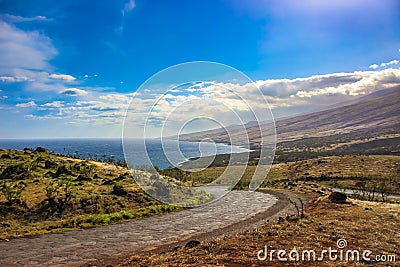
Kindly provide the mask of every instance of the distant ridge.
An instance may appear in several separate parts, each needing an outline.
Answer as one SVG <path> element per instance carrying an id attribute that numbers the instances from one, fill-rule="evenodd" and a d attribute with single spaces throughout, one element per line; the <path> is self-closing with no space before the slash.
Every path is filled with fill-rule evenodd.
<path id="1" fill-rule="evenodd" d="M 342 106 L 276 121 L 276 127 L 278 144 L 285 144 L 299 140 L 314 138 L 329 138 L 329 144 L 331 147 L 336 144 L 348 143 L 357 140 L 358 145 L 361 139 L 368 143 L 370 140 L 394 138 L 400 135 L 400 85 L 392 88 L 380 90 L 360 98 L 351 103 Z M 187 140 L 196 141 L 206 138 L 210 138 L 217 142 L 229 142 L 229 138 L 223 129 L 217 129 L 212 131 L 207 131 L 185 135 L 181 136 L 181 140 Z M 233 136 L 242 136 L 247 133 L 249 137 L 252 148 L 257 149 L 260 145 L 260 133 L 258 127 L 253 125 L 246 126 L 246 133 L 242 130 L 233 131 Z"/>
<path id="2" fill-rule="evenodd" d="M 367 132 L 373 130 L 382 133 L 392 133 L 400 128 L 400 87 L 387 89 L 378 91 L 360 98 L 357 102 L 335 108 L 282 120 L 276 122 L 278 137 L 278 141 L 284 141 L 293 140 L 306 137 L 317 137 L 342 133 L 361 132 Z"/>

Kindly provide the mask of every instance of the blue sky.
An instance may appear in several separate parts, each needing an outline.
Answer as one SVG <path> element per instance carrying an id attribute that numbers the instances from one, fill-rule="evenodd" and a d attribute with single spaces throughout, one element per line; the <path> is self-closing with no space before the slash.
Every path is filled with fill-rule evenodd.
<path id="1" fill-rule="evenodd" d="M 146 79 L 165 68 L 180 63 L 197 60 L 219 62 L 240 70 L 256 82 L 270 103 L 276 117 L 300 114 L 353 98 L 400 83 L 400 2 L 395 0 L 352 0 L 323 1 L 313 0 L 297 1 L 293 0 L 207 1 L 154 1 L 134 0 L 100 1 L 0 0 L 0 120 L 2 127 L 0 138 L 107 137 L 119 137 L 125 109 L 133 94 Z"/>

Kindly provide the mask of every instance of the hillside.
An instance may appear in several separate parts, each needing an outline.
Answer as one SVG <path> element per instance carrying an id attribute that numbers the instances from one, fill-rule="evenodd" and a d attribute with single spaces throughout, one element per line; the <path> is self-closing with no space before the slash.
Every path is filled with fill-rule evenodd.
<path id="1" fill-rule="evenodd" d="M 164 204 L 147 195 L 137 184 L 127 168 L 101 162 L 61 156 L 46 152 L 43 148 L 34 150 L 30 149 L 18 150 L 0 149 L 0 218 L 0 240 L 15 237 L 76 229 L 119 222 L 179 209 L 179 207 Z M 137 171 L 138 176 L 142 171 Z"/>
<path id="2" fill-rule="evenodd" d="M 400 86 L 388 89 L 382 90 L 360 98 L 358 100 L 346 105 L 304 115 L 276 121 L 277 142 L 277 153 L 294 152 L 305 152 L 348 151 L 357 153 L 364 152 L 375 154 L 398 154 L 400 150 L 399 143 L 400 133 Z M 180 139 L 185 140 L 200 140 L 206 138 L 210 138 L 217 142 L 228 142 L 228 137 L 223 129 L 183 135 Z M 250 143 L 253 149 L 258 149 L 260 145 L 260 136 L 258 127 L 251 123 L 246 126 L 246 130 L 250 140 Z M 244 131 L 234 130 L 231 137 L 241 136 L 245 136 Z"/>

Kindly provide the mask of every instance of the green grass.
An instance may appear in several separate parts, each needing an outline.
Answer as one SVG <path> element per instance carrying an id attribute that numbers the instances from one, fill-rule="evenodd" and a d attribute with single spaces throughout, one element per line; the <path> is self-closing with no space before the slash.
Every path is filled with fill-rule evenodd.
<path id="1" fill-rule="evenodd" d="M 12 237 L 31 235 L 110 224 L 181 209 L 181 207 L 163 204 L 149 196 L 139 187 L 127 168 L 101 162 L 58 156 L 47 152 L 8 150 L 0 149 L 0 215 L 2 219 L 0 223 L 0 238 L 4 239 Z M 125 193 L 121 194 L 116 193 L 114 186 L 121 187 Z"/>

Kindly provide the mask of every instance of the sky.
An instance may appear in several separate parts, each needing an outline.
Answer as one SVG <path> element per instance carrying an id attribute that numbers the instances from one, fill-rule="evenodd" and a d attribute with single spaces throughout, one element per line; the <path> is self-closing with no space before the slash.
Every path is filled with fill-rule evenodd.
<path id="1" fill-rule="evenodd" d="M 164 112 L 163 117 L 172 117 L 182 125 L 196 114 L 213 115 L 208 105 L 181 105 L 200 98 L 232 103 L 233 110 L 243 110 L 241 100 L 222 92 L 227 85 L 244 97 L 254 110 L 266 109 L 263 97 L 267 100 L 275 118 L 298 115 L 342 103 L 370 93 L 400 84 L 400 2 L 396 0 L 341 0 L 331 1 L 309 0 L 248 0 L 156 1 L 134 0 L 61 1 L 39 0 L 0 0 L 0 121 L 1 125 L 0 138 L 85 138 L 120 137 L 129 102 L 139 115 L 134 119 L 142 120 L 147 108 L 138 109 L 145 103 L 154 103 L 160 88 L 143 88 L 143 84 L 156 73 L 174 65 L 194 61 L 207 61 L 220 63 L 238 70 L 248 77 L 258 89 L 246 82 L 239 84 L 233 79 L 216 79 L 210 74 L 211 87 L 207 82 L 196 94 L 189 94 L 192 84 L 180 94 L 167 94 L 164 88 L 171 88 L 171 84 L 163 83 L 164 102 L 159 112 Z M 168 116 L 179 105 L 180 113 L 188 116 Z M 223 124 L 233 124 L 228 120 Z"/>

